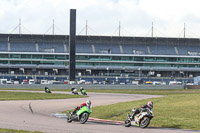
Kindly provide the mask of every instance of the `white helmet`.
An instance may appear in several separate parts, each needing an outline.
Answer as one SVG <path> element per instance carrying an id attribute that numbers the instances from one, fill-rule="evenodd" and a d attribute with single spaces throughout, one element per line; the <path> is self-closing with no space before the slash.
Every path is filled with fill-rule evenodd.
<path id="1" fill-rule="evenodd" d="M 150 101 L 146 104 L 152 109 L 153 107 L 153 103 L 154 102 Z"/>
<path id="2" fill-rule="evenodd" d="M 86 104 L 89 108 L 91 106 L 91 102 L 92 101 L 88 100 L 87 99 Z"/>

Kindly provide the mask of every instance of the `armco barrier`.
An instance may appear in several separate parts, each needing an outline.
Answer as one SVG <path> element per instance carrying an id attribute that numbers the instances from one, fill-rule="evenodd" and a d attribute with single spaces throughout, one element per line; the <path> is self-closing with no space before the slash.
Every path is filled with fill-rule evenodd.
<path id="1" fill-rule="evenodd" d="M 73 87 L 79 89 L 80 87 L 84 87 L 86 89 L 183 89 L 186 87 L 183 85 L 106 85 L 98 85 L 100 84 L 92 85 L 77 85 L 61 84 L 30 84 L 20 84 L 12 85 L 14 84 L 5 85 L 1 84 L 0 87 L 1 88 L 15 88 L 24 89 L 22 88 L 29 89 L 44 89 L 44 87 L 49 87 L 51 89 L 71 89 Z"/>

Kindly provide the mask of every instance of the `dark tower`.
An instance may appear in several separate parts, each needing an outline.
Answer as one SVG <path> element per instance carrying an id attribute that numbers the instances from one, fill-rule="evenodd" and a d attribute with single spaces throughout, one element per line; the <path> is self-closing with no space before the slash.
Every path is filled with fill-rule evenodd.
<path id="1" fill-rule="evenodd" d="M 69 44 L 69 62 L 70 60 L 69 65 L 69 80 L 72 82 L 76 81 L 75 80 L 75 59 L 76 55 L 75 57 L 76 45 L 76 9 L 70 9 L 70 29 Z"/>

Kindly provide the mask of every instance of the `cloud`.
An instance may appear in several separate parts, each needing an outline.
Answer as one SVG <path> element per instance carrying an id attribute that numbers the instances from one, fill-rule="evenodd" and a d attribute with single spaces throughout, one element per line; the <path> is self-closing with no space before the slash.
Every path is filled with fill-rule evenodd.
<path id="1" fill-rule="evenodd" d="M 187 29 L 196 33 L 196 36 L 192 35 L 189 37 L 198 37 L 200 26 L 200 13 L 199 15 L 200 10 L 199 6 L 200 2 L 199 0 L 83 0 L 16 0 L 1 0 L 0 3 L 0 26 L 0 33 L 9 33 L 19 24 L 19 20 L 21 17 L 22 25 L 28 29 L 33 34 L 43 34 L 49 29 L 52 24 L 54 18 L 56 27 L 55 30 L 56 34 L 69 34 L 69 10 L 73 8 L 77 10 L 77 35 L 85 27 L 87 19 L 89 28 L 88 31 L 90 35 L 107 35 L 109 36 L 114 35 L 118 35 L 117 32 L 114 34 L 118 27 L 120 22 L 122 35 L 129 36 L 150 36 L 150 34 L 146 34 L 150 31 L 152 22 L 154 22 L 155 35 L 159 36 L 170 37 L 178 37 L 183 29 L 184 22 L 186 23 Z M 24 33 L 29 33 L 25 28 L 21 31 Z M 51 30 L 47 33 L 51 34 L 53 32 Z M 85 34 L 84 30 L 81 34 Z M 16 29 L 15 33 L 19 32 Z"/>

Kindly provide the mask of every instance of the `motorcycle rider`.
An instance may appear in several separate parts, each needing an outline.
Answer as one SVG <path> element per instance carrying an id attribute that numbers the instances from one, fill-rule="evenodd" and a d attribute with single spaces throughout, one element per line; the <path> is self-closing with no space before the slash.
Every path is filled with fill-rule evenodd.
<path id="1" fill-rule="evenodd" d="M 80 87 L 80 90 L 83 95 L 87 95 L 87 94 L 84 88 L 82 87 Z"/>
<path id="2" fill-rule="evenodd" d="M 133 117 L 137 114 L 139 114 L 139 113 L 147 110 L 147 108 L 151 110 L 153 109 L 153 103 L 154 102 L 150 101 L 148 103 L 141 106 L 142 107 L 136 108 L 136 109 L 132 116 L 133 120 L 135 118 Z"/>
<path id="3" fill-rule="evenodd" d="M 77 89 L 73 87 L 74 88 L 71 88 L 72 93 L 74 94 L 78 94 L 78 93 Z"/>
<path id="4" fill-rule="evenodd" d="M 47 93 L 51 93 L 50 89 L 47 87 L 45 87 L 45 92 Z"/>
<path id="5" fill-rule="evenodd" d="M 76 107 L 72 113 L 73 114 L 74 114 L 83 107 L 86 106 L 90 109 L 91 107 L 91 102 L 92 101 L 88 100 L 84 103 L 83 103 Z"/>
<path id="6" fill-rule="evenodd" d="M 80 88 L 81 93 L 84 89 L 83 87 L 80 87 Z"/>

